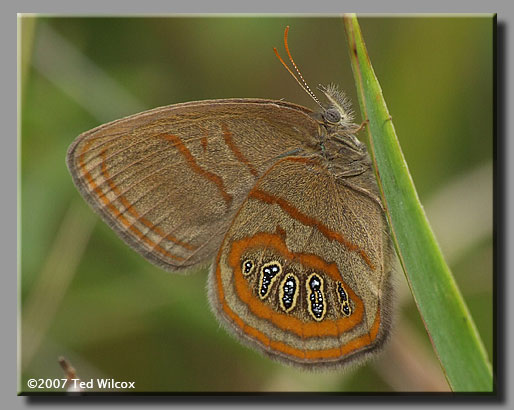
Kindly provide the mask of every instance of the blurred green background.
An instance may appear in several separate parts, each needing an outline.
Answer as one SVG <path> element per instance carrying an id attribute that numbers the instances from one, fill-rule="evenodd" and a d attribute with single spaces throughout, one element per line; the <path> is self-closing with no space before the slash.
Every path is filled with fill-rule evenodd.
<path id="1" fill-rule="evenodd" d="M 221 17 L 67 18 L 28 16 L 19 17 L 21 249 L 19 283 L 21 332 L 19 337 L 20 391 L 28 391 L 26 379 L 63 377 L 57 360 L 60 355 L 70 360 L 82 380 L 104 377 L 136 382 L 136 391 L 188 392 L 215 391 L 331 391 L 343 392 L 408 391 L 448 391 L 448 387 L 401 270 L 396 273 L 396 317 L 391 339 L 384 352 L 363 366 L 337 371 L 310 373 L 279 364 L 240 344 L 220 327 L 210 310 L 206 294 L 207 269 L 177 276 L 158 269 L 130 249 L 88 208 L 73 185 L 64 161 L 67 148 L 77 135 L 102 123 L 154 107 L 192 100 L 237 97 L 281 98 L 315 109 L 315 103 L 302 91 L 277 60 L 272 50 L 275 45 L 284 57 L 283 29 L 290 24 L 289 44 L 294 57 L 310 87 L 333 82 L 341 86 L 358 107 L 342 22 L 339 17 Z M 491 358 L 493 350 L 493 265 L 492 222 L 493 97 L 493 20 L 491 16 L 431 17 L 359 17 L 363 34 L 417 190 Z"/>

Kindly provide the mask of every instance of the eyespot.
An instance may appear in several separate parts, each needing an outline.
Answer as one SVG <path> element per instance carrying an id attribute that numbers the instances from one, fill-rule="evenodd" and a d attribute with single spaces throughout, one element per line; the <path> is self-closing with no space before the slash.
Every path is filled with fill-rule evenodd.
<path id="1" fill-rule="evenodd" d="M 280 285 L 279 298 L 280 305 L 282 309 L 286 312 L 290 312 L 295 306 L 299 292 L 299 281 L 297 277 L 291 273 L 285 274 L 285 276 Z"/>
<path id="2" fill-rule="evenodd" d="M 352 311 L 352 310 L 349 304 L 349 299 L 348 295 L 341 282 L 337 282 L 337 292 L 339 301 L 341 305 L 341 309 L 344 315 L 349 316 L 351 315 Z"/>
<path id="3" fill-rule="evenodd" d="M 333 108 L 329 108 L 323 112 L 323 117 L 328 123 L 335 124 L 339 123 L 341 119 L 341 115 L 339 111 L 337 109 Z"/>
<path id="4" fill-rule="evenodd" d="M 310 314 L 316 321 L 320 321 L 324 318 L 326 311 L 326 307 L 324 295 L 324 283 L 322 278 L 318 275 L 314 273 L 308 277 L 306 282 L 307 292 L 307 302 L 308 310 Z"/>
<path id="5" fill-rule="evenodd" d="M 241 269 L 243 274 L 243 275 L 247 276 L 251 274 L 253 271 L 255 267 L 255 265 L 254 261 L 250 259 L 247 259 L 243 261 Z"/>
<path id="6" fill-rule="evenodd" d="M 272 286 L 275 281 L 282 272 L 282 268 L 281 264 L 277 261 L 272 261 L 263 265 L 260 270 L 259 291 L 259 296 L 262 300 L 269 295 Z"/>

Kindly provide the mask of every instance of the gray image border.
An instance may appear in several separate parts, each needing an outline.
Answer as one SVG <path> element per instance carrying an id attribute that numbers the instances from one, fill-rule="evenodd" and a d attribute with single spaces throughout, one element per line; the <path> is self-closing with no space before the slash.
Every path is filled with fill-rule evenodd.
<path id="1" fill-rule="evenodd" d="M 81 398 L 57 397 L 17 397 L 17 341 L 9 330 L 13 329 L 17 339 L 19 325 L 17 298 L 18 293 L 13 291 L 18 285 L 17 275 L 19 262 L 18 209 L 19 157 L 13 154 L 19 147 L 17 139 L 6 136 L 2 139 L 2 186 L 6 187 L 2 213 L 6 228 L 3 233 L 3 256 L 7 263 L 4 272 L 8 282 L 2 287 L 2 323 L 8 324 L 2 338 L 4 346 L 1 379 L 4 408 L 16 409 L 31 406 L 68 407 L 79 401 L 82 408 L 102 408 L 116 404 L 140 409 L 149 404 L 159 406 L 201 407 L 210 405 L 266 407 L 284 405 L 304 406 L 322 404 L 333 407 L 348 404 L 362 404 L 366 407 L 374 406 L 423 405 L 444 408 L 457 405 L 491 407 L 512 405 L 512 393 L 508 393 L 510 376 L 514 360 L 507 347 L 513 345 L 512 324 L 513 304 L 507 296 L 514 293 L 514 282 L 508 273 L 514 272 L 511 255 L 513 223 L 507 211 L 513 207 L 513 169 L 514 147 L 509 137 L 510 133 L 509 103 L 513 94 L 513 85 L 506 76 L 512 71 L 512 35 L 513 5 L 507 1 L 490 1 L 485 4 L 476 0 L 467 2 L 464 6 L 440 0 L 417 4 L 404 0 L 392 0 L 384 2 L 347 1 L 343 4 L 334 0 L 311 2 L 293 1 L 275 2 L 267 0 L 256 3 L 244 3 L 233 0 L 172 2 L 166 1 L 148 1 L 143 3 L 90 0 L 86 2 L 47 1 L 43 4 L 35 1 L 23 1 L 3 5 L 2 39 L 5 61 L 12 55 L 17 57 L 17 47 L 11 34 L 17 30 L 17 13 L 39 13 L 57 15 L 126 15 L 215 13 L 219 14 L 236 13 L 266 14 L 271 13 L 297 14 L 341 13 L 342 8 L 360 13 L 498 13 L 497 113 L 498 117 L 496 146 L 495 217 L 495 260 L 496 278 L 503 276 L 502 282 L 498 282 L 498 320 L 502 328 L 499 334 L 500 360 L 498 385 L 500 394 L 496 397 L 462 397 L 457 398 L 416 396 L 363 397 L 351 396 L 342 397 L 293 395 L 284 397 L 262 396 L 255 398 L 242 396 L 232 397 L 143 397 L 91 397 Z M 5 71 L 2 75 L 4 118 L 18 118 L 18 83 L 11 78 L 10 62 L 3 65 Z M 7 122 L 15 127 L 12 134 L 19 136 L 19 122 Z M 15 105 L 12 100 L 16 100 L 16 111 L 8 115 Z"/>

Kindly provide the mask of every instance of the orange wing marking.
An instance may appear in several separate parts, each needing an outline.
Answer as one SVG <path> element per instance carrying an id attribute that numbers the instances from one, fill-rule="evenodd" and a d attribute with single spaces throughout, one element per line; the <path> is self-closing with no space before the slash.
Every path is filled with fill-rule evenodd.
<path id="1" fill-rule="evenodd" d="M 79 157 L 79 167 L 83 177 L 88 184 L 91 191 L 95 193 L 99 201 L 109 210 L 112 217 L 117 220 L 143 242 L 153 248 L 156 244 L 131 223 L 115 205 L 108 199 L 103 191 L 99 187 L 96 182 L 87 169 L 85 163 L 85 154 L 91 142 L 91 141 L 84 145 L 82 152 Z M 170 235 L 165 235 L 160 228 L 156 226 L 146 219 L 140 217 L 138 213 L 126 198 L 121 195 L 119 189 L 109 177 L 106 167 L 105 161 L 102 161 L 101 169 L 102 177 L 109 180 L 108 184 L 110 189 L 116 194 L 119 195 L 119 199 L 126 208 L 125 212 L 129 212 L 134 218 L 139 219 L 146 226 L 159 235 L 164 235 L 171 241 L 190 250 L 195 249 L 194 246 L 184 243 Z M 165 256 L 178 261 L 184 261 L 183 257 L 171 254 L 170 252 L 158 245 L 155 250 Z M 101 157 L 104 158 L 106 149 Z"/>
<path id="2" fill-rule="evenodd" d="M 171 134 L 163 134 L 159 136 L 172 142 L 177 149 L 180 153 L 185 159 L 187 163 L 194 172 L 212 182 L 216 185 L 221 195 L 227 204 L 230 205 L 232 201 L 232 196 L 225 189 L 224 184 L 222 178 L 215 174 L 199 166 L 195 159 L 191 153 L 178 136 Z"/>
<path id="3" fill-rule="evenodd" d="M 345 239 L 340 233 L 333 231 L 319 221 L 301 212 L 288 202 L 282 198 L 280 198 L 255 188 L 250 192 L 249 196 L 251 197 L 270 204 L 276 204 L 292 217 L 305 225 L 315 227 L 324 235 L 329 239 L 338 241 L 345 246 L 348 250 L 359 253 L 359 254 L 367 265 L 373 270 L 376 270 L 365 251 L 361 249 L 356 245 Z"/>
<path id="4" fill-rule="evenodd" d="M 333 348 L 312 350 L 299 349 L 280 341 L 272 340 L 259 330 L 247 324 L 227 305 L 224 294 L 221 278 L 220 260 L 222 252 L 220 250 L 217 257 L 216 264 L 216 275 L 218 296 L 224 312 L 233 323 L 241 329 L 245 334 L 264 345 L 269 347 L 276 351 L 302 360 L 315 361 L 322 359 L 328 360 L 341 358 L 367 346 L 372 345 L 375 341 L 379 331 L 381 321 L 380 308 L 378 308 L 372 327 L 369 332 L 352 340 L 337 348 Z"/>
<path id="5" fill-rule="evenodd" d="M 245 250 L 255 247 L 271 248 L 278 252 L 285 260 L 298 260 L 303 265 L 318 273 L 322 272 L 336 281 L 342 281 L 341 276 L 335 263 L 327 263 L 317 256 L 312 254 L 294 253 L 289 250 L 284 240 L 275 234 L 265 233 L 260 233 L 248 238 L 242 239 L 233 243 L 230 249 L 228 257 L 228 264 L 234 272 L 234 286 L 241 301 L 245 303 L 256 316 L 268 320 L 279 328 L 289 331 L 301 337 L 337 336 L 352 329 L 362 322 L 364 310 L 363 302 L 346 283 L 345 286 L 348 290 L 349 296 L 355 303 L 354 315 L 334 320 L 325 320 L 321 322 L 305 322 L 282 312 L 277 312 L 267 305 L 263 303 L 254 295 L 242 273 L 240 261 Z"/>
<path id="6" fill-rule="evenodd" d="M 238 161 L 246 165 L 252 175 L 258 178 L 258 173 L 249 161 L 234 143 L 232 138 L 232 134 L 229 129 L 227 123 L 222 123 L 223 137 L 226 144 L 236 157 Z"/>

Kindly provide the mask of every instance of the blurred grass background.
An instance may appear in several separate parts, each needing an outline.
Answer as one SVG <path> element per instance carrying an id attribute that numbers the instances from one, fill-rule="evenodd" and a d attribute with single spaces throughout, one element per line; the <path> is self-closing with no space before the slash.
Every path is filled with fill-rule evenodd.
<path id="1" fill-rule="evenodd" d="M 358 107 L 342 22 L 339 17 L 248 17 L 70 18 L 27 16 L 19 18 L 20 56 L 21 262 L 19 280 L 21 337 L 19 341 L 20 391 L 26 391 L 26 379 L 63 377 L 56 358 L 67 356 L 83 380 L 104 377 L 136 382 L 137 391 L 195 392 L 200 391 L 448 391 L 448 387 L 401 271 L 397 272 L 396 318 L 391 340 L 381 355 L 361 367 L 313 374 L 278 364 L 243 346 L 221 328 L 210 311 L 205 289 L 207 269 L 184 276 L 169 274 L 151 265 L 127 246 L 94 215 L 76 191 L 64 163 L 65 151 L 77 135 L 102 123 L 157 106 L 211 98 L 254 97 L 286 100 L 315 108 L 314 102 L 299 88 L 275 57 L 271 47 L 276 46 L 283 57 L 283 29 L 290 24 L 289 44 L 294 57 L 310 87 L 331 82 L 339 84 Z M 493 262 L 492 219 L 493 99 L 493 21 L 491 16 L 441 17 L 360 17 L 361 29 L 422 203 L 476 323 L 491 359 L 493 355 Z"/>

